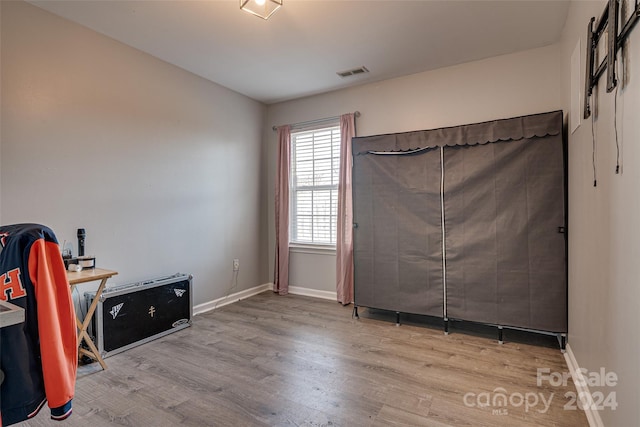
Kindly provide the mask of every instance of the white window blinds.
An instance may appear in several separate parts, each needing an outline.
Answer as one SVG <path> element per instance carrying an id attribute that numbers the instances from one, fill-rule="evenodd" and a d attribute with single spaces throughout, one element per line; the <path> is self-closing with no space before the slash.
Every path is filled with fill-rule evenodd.
<path id="1" fill-rule="evenodd" d="M 335 245 L 336 239 L 337 204 L 340 152 L 340 128 L 338 120 L 326 124 L 322 127 L 309 130 L 292 130 L 291 137 L 291 212 L 291 228 L 290 239 L 292 243 L 327 245 Z"/>

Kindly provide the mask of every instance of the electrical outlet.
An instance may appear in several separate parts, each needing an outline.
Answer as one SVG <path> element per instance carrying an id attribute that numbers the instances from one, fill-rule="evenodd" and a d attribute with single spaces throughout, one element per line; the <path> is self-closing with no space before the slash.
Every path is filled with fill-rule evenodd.
<path id="1" fill-rule="evenodd" d="M 239 259 L 234 259 L 233 262 L 233 271 L 239 271 L 239 268 L 240 264 Z"/>

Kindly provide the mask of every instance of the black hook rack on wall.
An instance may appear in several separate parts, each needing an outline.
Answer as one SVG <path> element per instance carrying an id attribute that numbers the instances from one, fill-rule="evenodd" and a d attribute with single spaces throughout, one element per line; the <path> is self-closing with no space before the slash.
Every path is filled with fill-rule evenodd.
<path id="1" fill-rule="evenodd" d="M 635 0 L 635 7 L 629 18 L 618 33 L 620 0 L 609 0 L 609 1 L 594 29 L 595 17 L 592 17 L 588 25 L 585 89 L 584 106 L 584 119 L 590 118 L 591 112 L 590 97 L 601 76 L 607 71 L 607 93 L 612 92 L 618 84 L 616 76 L 615 63 L 618 51 L 635 25 L 640 19 L 640 7 L 637 0 Z M 596 52 L 600 39 L 606 33 L 607 39 L 606 55 L 594 71 L 595 65 Z"/>

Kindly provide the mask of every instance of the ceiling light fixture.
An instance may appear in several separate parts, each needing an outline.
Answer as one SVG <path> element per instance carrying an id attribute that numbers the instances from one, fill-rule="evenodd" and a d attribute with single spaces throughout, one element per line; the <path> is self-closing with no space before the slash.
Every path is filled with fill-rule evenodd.
<path id="1" fill-rule="evenodd" d="M 278 9 L 282 6 L 284 0 L 240 0 L 240 8 L 245 11 L 266 20 Z"/>

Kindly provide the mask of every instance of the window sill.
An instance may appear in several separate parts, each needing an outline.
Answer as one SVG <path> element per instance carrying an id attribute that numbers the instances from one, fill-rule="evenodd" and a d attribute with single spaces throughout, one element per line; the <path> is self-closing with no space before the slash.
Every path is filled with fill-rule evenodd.
<path id="1" fill-rule="evenodd" d="M 319 245 L 315 245 L 295 243 L 290 243 L 289 248 L 290 252 L 295 253 L 315 254 L 320 255 L 336 255 L 336 250 L 335 246 Z"/>

